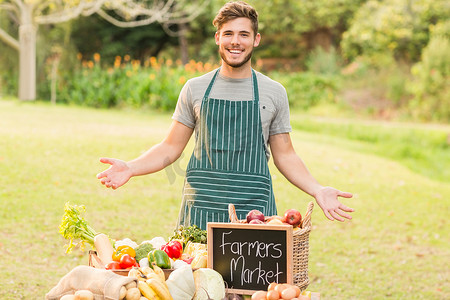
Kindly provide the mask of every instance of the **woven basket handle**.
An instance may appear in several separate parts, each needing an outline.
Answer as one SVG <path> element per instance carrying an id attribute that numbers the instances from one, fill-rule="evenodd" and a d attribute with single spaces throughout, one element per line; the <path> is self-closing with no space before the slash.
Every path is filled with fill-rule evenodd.
<path id="1" fill-rule="evenodd" d="M 309 202 L 307 210 L 303 218 L 302 223 L 302 228 L 311 227 L 311 217 L 314 205 L 314 202 L 312 201 L 310 202 Z"/>
<path id="2" fill-rule="evenodd" d="M 236 212 L 235 207 L 234 205 L 230 203 L 228 207 L 229 216 L 231 223 L 239 223 L 239 222 Z"/>
<path id="3" fill-rule="evenodd" d="M 92 259 L 94 258 L 98 266 L 102 267 L 100 268 L 105 268 L 105 266 L 98 256 L 96 251 L 90 250 L 89 253 L 89 266 L 94 266 L 95 268 L 95 264 L 94 264 Z"/>

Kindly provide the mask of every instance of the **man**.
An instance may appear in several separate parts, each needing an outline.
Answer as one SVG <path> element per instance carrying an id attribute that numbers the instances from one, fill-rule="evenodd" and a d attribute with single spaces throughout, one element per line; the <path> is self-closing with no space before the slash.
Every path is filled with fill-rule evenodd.
<path id="1" fill-rule="evenodd" d="M 269 146 L 276 166 L 285 177 L 295 186 L 314 197 L 328 219 L 343 221 L 352 217 L 348 214 L 354 210 L 340 203 L 338 197 L 349 198 L 353 195 L 330 187 L 323 187 L 311 175 L 302 161 L 295 152 L 289 134 L 290 130 L 288 99 L 283 86 L 251 68 L 251 59 L 253 48 L 259 45 L 261 37 L 258 31 L 258 14 L 252 7 L 244 2 L 230 2 L 223 6 L 212 23 L 218 29 L 214 37 L 222 59 L 220 68 L 202 76 L 189 80 L 181 91 L 168 135 L 164 140 L 136 159 L 128 162 L 107 158 L 101 158 L 101 162 L 111 164 L 110 168 L 97 176 L 105 186 L 115 189 L 123 185 L 133 176 L 153 173 L 163 169 L 178 159 L 188 142 L 193 132 L 195 132 L 195 147 L 187 167 L 179 224 L 186 225 L 196 224 L 205 230 L 207 222 L 222 222 L 228 220 L 228 203 L 234 203 L 238 218 L 243 219 L 247 212 L 253 209 L 258 209 L 266 215 L 273 215 L 277 213 L 268 165 L 269 153 Z"/>

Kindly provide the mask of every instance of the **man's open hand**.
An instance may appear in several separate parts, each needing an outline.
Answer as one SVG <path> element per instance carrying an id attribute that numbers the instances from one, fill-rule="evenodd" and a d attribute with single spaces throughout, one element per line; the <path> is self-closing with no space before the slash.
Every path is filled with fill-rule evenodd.
<path id="1" fill-rule="evenodd" d="M 112 165 L 108 169 L 96 175 L 99 180 L 100 178 L 102 184 L 109 188 L 110 187 L 116 189 L 121 186 L 125 184 L 131 178 L 132 174 L 131 170 L 127 163 L 121 160 L 110 158 L 101 158 L 99 162 Z"/>
<path id="2" fill-rule="evenodd" d="M 331 187 L 324 187 L 319 190 L 315 196 L 317 203 L 321 208 L 327 218 L 333 221 L 336 220 L 343 222 L 345 218 L 349 220 L 353 218 L 347 213 L 354 212 L 354 209 L 346 206 L 339 201 L 337 197 L 351 198 L 353 195 L 347 192 L 343 192 Z"/>

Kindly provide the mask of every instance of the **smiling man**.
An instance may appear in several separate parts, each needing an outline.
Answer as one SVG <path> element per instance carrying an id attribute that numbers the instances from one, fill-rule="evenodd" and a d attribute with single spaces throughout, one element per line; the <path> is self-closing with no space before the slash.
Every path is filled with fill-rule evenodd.
<path id="1" fill-rule="evenodd" d="M 309 172 L 301 159 L 296 153 L 291 143 L 288 99 L 284 86 L 251 68 L 251 60 L 253 49 L 259 45 L 261 37 L 258 31 L 258 15 L 254 8 L 244 2 L 229 2 L 222 7 L 212 23 L 216 28 L 215 40 L 221 57 L 221 67 L 202 76 L 188 80 L 181 91 L 173 117 L 173 121 L 167 137 L 138 158 L 128 162 L 110 158 L 101 158 L 101 162 L 111 165 L 109 169 L 97 175 L 105 186 L 115 189 L 126 183 L 131 177 L 157 172 L 177 160 L 185 148 L 191 136 L 195 131 L 195 146 L 187 167 L 178 224 L 187 226 L 195 224 L 205 230 L 207 222 L 228 222 L 228 203 L 234 204 L 238 218 L 243 219 L 249 210 L 258 209 L 266 215 L 276 215 L 277 211 L 268 162 L 271 152 L 276 166 L 291 183 L 306 193 L 314 197 L 328 219 L 343 221 L 352 217 L 348 214 L 354 210 L 340 203 L 338 197 L 351 198 L 352 194 L 320 185 Z"/>
<path id="2" fill-rule="evenodd" d="M 214 20 L 213 24 L 217 27 L 221 24 L 220 30 L 215 35 L 216 44 L 219 46 L 219 53 L 223 61 L 224 65 L 231 67 L 230 71 L 234 70 L 245 69 L 249 70 L 249 68 L 242 68 L 246 63 L 250 65 L 250 61 L 253 52 L 253 48 L 258 46 L 261 36 L 252 25 L 252 21 L 248 18 L 242 17 L 231 20 L 224 24 L 221 23 L 224 17 L 219 17 Z"/>

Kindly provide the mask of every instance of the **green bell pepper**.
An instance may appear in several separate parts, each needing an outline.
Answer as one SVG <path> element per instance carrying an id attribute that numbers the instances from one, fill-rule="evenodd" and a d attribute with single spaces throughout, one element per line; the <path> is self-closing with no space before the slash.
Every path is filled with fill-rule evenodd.
<path id="1" fill-rule="evenodd" d="M 151 266 L 153 261 L 154 262 L 155 262 L 157 266 L 163 269 L 169 269 L 171 268 L 171 264 L 170 259 L 168 255 L 165 251 L 157 249 L 154 250 L 148 253 L 148 257 L 149 265 Z"/>

